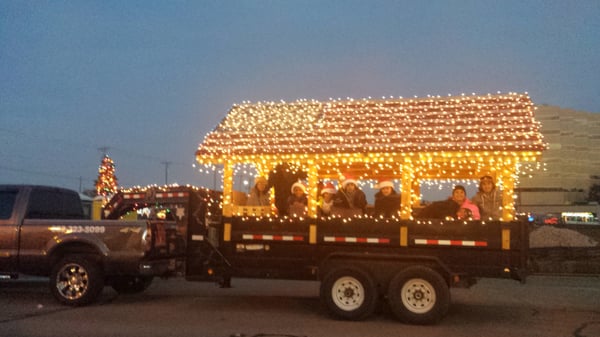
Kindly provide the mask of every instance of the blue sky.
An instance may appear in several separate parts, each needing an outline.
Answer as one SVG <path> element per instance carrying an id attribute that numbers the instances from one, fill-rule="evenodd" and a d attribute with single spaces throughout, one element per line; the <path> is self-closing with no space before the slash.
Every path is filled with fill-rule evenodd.
<path id="1" fill-rule="evenodd" d="M 122 186 L 161 184 L 165 183 L 165 161 L 169 163 L 168 183 L 212 186 L 212 177 L 193 168 L 195 148 L 237 102 L 395 96 L 458 95 L 465 93 L 528 92 L 535 103 L 600 113 L 600 1 L 206 1 L 3 1 L 0 6 L 0 183 L 34 183 L 86 189 L 92 187 L 101 158 L 100 147 L 106 147 L 115 162 L 117 178 Z"/>

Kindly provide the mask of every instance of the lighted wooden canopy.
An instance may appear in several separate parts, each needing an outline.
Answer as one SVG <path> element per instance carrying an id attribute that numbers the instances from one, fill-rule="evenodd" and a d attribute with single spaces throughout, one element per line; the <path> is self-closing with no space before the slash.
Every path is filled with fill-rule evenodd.
<path id="1" fill-rule="evenodd" d="M 402 205 L 401 218 L 410 218 L 411 206 L 418 201 L 420 181 L 424 179 L 453 179 L 476 178 L 488 174 L 503 182 L 504 192 L 504 220 L 511 220 L 514 215 L 513 200 L 514 178 L 519 162 L 536 161 L 546 146 L 539 130 L 540 124 L 534 117 L 534 106 L 527 94 L 510 93 L 495 95 L 393 99 L 334 100 L 326 102 L 303 100 L 290 103 L 278 102 L 245 103 L 233 106 L 226 117 L 200 144 L 196 153 L 198 163 L 208 165 L 224 165 L 224 214 L 230 213 L 233 168 L 235 164 L 254 164 L 259 172 L 265 174 L 279 163 L 286 162 L 300 166 L 308 172 L 309 191 L 313 198 L 309 198 L 309 215 L 315 215 L 318 180 L 325 178 L 336 178 L 349 173 L 358 179 L 392 178 L 401 180 Z"/>

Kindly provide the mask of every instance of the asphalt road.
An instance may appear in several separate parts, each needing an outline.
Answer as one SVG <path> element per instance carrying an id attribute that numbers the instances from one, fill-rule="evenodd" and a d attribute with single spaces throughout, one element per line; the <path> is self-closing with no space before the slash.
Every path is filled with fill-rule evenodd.
<path id="1" fill-rule="evenodd" d="M 127 296 L 117 295 L 112 289 L 106 288 L 97 304 L 86 307 L 72 308 L 59 305 L 51 296 L 43 280 L 0 282 L 0 337 L 73 336 L 204 336 L 208 337 L 293 336 L 327 337 L 458 336 L 488 336 L 517 337 L 530 336 L 551 337 L 555 336 L 600 337 L 600 276 L 576 277 L 532 276 L 525 285 L 509 280 L 484 279 L 470 289 L 453 289 L 450 311 L 442 322 L 434 326 L 412 326 L 397 322 L 384 305 L 377 315 L 360 322 L 339 321 L 332 319 L 321 305 L 318 296 L 318 282 L 234 279 L 232 289 L 221 289 L 210 283 L 187 282 L 182 279 L 156 280 L 144 294 Z"/>

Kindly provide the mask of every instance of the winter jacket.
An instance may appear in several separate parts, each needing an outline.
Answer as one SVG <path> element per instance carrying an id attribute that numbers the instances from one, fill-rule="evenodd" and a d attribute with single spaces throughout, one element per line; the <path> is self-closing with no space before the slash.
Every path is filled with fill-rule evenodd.
<path id="1" fill-rule="evenodd" d="M 494 189 L 489 193 L 484 193 L 480 191 L 473 197 L 472 202 L 478 206 L 481 213 L 481 219 L 486 220 L 490 219 L 497 220 L 501 219 L 502 215 L 502 197 L 501 193 L 498 189 Z"/>
<path id="2" fill-rule="evenodd" d="M 246 204 L 248 206 L 269 206 L 270 204 L 270 195 L 267 189 L 264 193 L 261 193 L 255 186 L 251 191 Z"/>
<path id="3" fill-rule="evenodd" d="M 339 190 L 334 197 L 334 207 L 342 209 L 350 209 L 360 211 L 363 215 L 366 210 L 367 201 L 366 200 L 366 196 L 362 190 L 356 189 L 351 195 L 347 194 L 344 190 Z"/>
<path id="4" fill-rule="evenodd" d="M 481 220 L 480 211 L 477 205 L 472 202 L 468 199 L 465 199 L 463 203 L 460 207 L 461 208 L 466 208 L 470 210 L 472 214 L 471 213 L 471 218 L 474 220 Z"/>
<path id="5" fill-rule="evenodd" d="M 300 196 L 302 197 L 297 197 L 294 195 L 292 195 L 288 197 L 287 206 L 287 213 L 288 215 L 292 215 L 301 216 L 306 215 L 306 209 L 308 202 L 307 196 L 305 195 Z"/>
<path id="6" fill-rule="evenodd" d="M 393 191 L 391 195 L 385 196 L 380 192 L 375 193 L 374 214 L 372 214 L 376 217 L 380 217 L 382 216 L 387 218 L 392 217 L 397 217 L 399 215 L 400 205 L 400 195 Z"/>

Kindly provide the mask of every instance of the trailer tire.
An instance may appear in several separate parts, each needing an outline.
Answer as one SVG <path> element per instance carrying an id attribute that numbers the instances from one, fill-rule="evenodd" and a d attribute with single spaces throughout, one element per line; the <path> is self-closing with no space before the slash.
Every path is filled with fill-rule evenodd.
<path id="1" fill-rule="evenodd" d="M 422 266 L 413 266 L 405 269 L 396 274 L 389 285 L 387 296 L 391 310 L 400 321 L 407 323 L 424 325 L 437 323 L 445 316 L 448 310 L 450 302 L 450 292 L 447 284 L 440 274 L 430 268 Z"/>
<path id="2" fill-rule="evenodd" d="M 341 319 L 354 321 L 363 320 L 373 314 L 377 307 L 378 297 L 378 291 L 374 280 L 369 274 L 358 268 L 349 267 L 334 269 L 327 273 L 322 281 L 320 289 L 320 296 L 328 310 L 336 317 Z"/>
<path id="3" fill-rule="evenodd" d="M 60 302 L 67 305 L 78 306 L 85 305 L 94 302 L 104 287 L 104 279 L 103 272 L 98 263 L 94 261 L 93 257 L 87 256 L 83 256 L 67 255 L 57 262 L 51 270 L 49 283 L 51 292 L 56 299 Z"/>
<path id="4" fill-rule="evenodd" d="M 111 287 L 120 294 L 135 294 L 143 292 L 150 286 L 153 280 L 153 276 L 118 276 L 111 279 Z"/>

